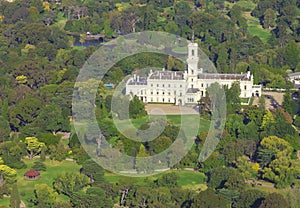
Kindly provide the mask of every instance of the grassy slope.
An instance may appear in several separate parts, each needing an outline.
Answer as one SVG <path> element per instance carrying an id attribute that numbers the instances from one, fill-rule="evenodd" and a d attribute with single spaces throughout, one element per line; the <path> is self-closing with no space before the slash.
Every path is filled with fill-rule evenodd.
<path id="1" fill-rule="evenodd" d="M 251 36 L 258 36 L 263 42 L 267 42 L 271 35 L 270 31 L 266 29 L 262 28 L 262 26 L 260 24 L 259 19 L 252 16 L 251 16 L 250 12 L 244 12 L 243 15 L 247 20 L 248 28 L 248 32 L 249 32 Z"/>

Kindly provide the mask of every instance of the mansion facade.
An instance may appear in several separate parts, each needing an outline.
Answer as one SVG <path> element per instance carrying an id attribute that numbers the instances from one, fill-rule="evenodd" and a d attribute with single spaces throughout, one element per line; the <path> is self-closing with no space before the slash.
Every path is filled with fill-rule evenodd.
<path id="1" fill-rule="evenodd" d="M 211 84 L 216 82 L 223 86 L 227 85 L 229 89 L 234 82 L 239 82 L 241 91 L 240 98 L 249 98 L 253 96 L 261 96 L 261 85 L 253 85 L 253 75 L 251 75 L 249 71 L 243 74 L 228 74 L 204 73 L 202 68 L 198 68 L 199 57 L 198 56 L 198 44 L 193 42 L 188 44 L 188 55 L 187 62 L 188 66 L 186 71 L 164 71 L 166 70 L 150 72 L 147 77 L 140 77 L 135 74 L 126 82 L 126 95 L 138 96 L 139 99 L 146 103 L 150 102 L 157 103 L 173 103 L 177 105 L 196 104 L 202 97 L 206 96 L 206 90 Z"/>

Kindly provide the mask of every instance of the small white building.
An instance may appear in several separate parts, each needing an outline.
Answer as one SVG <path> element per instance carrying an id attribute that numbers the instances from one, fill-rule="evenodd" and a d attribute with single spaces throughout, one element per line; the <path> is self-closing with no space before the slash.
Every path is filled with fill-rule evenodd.
<path id="1" fill-rule="evenodd" d="M 300 72 L 296 72 L 294 73 L 288 74 L 288 77 L 289 81 L 293 83 L 295 88 L 300 88 Z"/>
<path id="2" fill-rule="evenodd" d="M 227 85 L 230 88 L 234 82 L 239 82 L 241 90 L 240 98 L 249 98 L 252 96 L 261 96 L 261 85 L 253 85 L 253 75 L 251 75 L 249 71 L 243 74 L 228 74 L 204 73 L 202 68 L 198 68 L 199 57 L 198 56 L 198 44 L 191 42 L 188 46 L 187 70 L 183 72 L 179 71 L 165 71 L 164 69 L 161 71 L 150 72 L 147 77 L 140 77 L 134 74 L 126 83 L 126 95 L 137 95 L 142 102 L 167 103 L 173 103 L 177 105 L 193 104 L 197 104 L 201 97 L 206 96 L 206 91 L 207 87 L 216 82 L 223 86 Z"/>

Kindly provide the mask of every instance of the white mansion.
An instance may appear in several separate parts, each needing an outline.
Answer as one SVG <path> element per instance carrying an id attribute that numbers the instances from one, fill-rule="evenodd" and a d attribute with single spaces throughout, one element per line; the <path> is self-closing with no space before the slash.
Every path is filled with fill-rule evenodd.
<path id="1" fill-rule="evenodd" d="M 135 95 L 144 102 L 173 103 L 177 105 L 193 104 L 197 104 L 197 102 L 202 97 L 206 95 L 206 88 L 211 84 L 216 82 L 223 86 L 226 85 L 230 88 L 234 82 L 239 82 L 241 90 L 240 98 L 248 98 L 252 96 L 261 96 L 261 85 L 253 85 L 253 75 L 251 75 L 249 71 L 244 74 L 228 74 L 204 73 L 202 68 L 198 69 L 198 63 L 199 59 L 198 54 L 198 44 L 193 42 L 188 44 L 188 56 L 187 61 L 188 67 L 187 71 L 164 71 L 166 70 L 150 72 L 147 77 L 140 77 L 134 74 L 126 83 L 126 95 Z"/>

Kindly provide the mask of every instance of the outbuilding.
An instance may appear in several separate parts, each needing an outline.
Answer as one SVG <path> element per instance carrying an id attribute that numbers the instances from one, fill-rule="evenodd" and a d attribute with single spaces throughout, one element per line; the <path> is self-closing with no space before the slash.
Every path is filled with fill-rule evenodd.
<path id="1" fill-rule="evenodd" d="M 28 171 L 24 174 L 24 175 L 26 179 L 33 180 L 38 179 L 40 177 L 40 173 L 37 171 L 33 169 L 32 169 Z"/>

